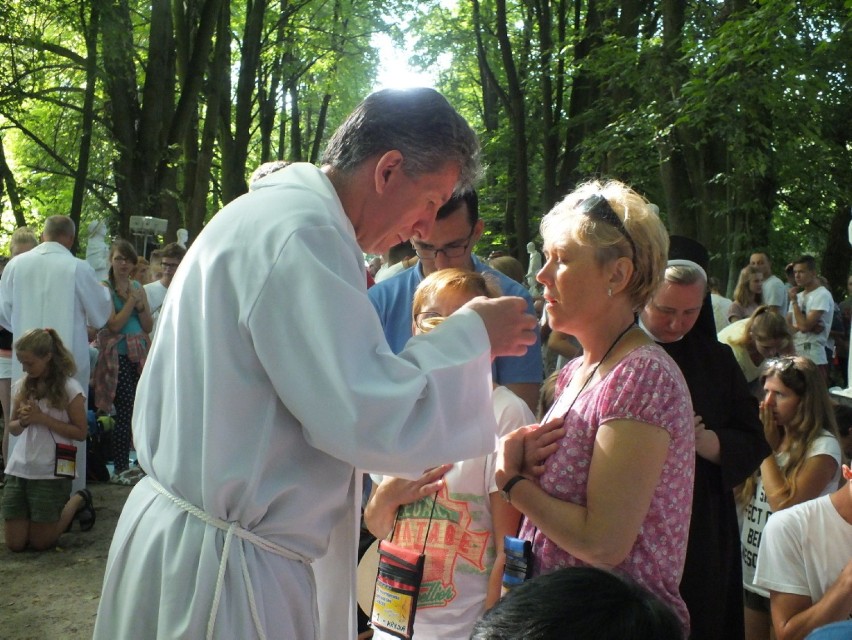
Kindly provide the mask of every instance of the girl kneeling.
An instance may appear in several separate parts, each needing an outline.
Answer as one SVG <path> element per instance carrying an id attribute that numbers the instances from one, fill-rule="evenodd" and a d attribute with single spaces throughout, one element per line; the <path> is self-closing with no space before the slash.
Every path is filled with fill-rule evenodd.
<path id="1" fill-rule="evenodd" d="M 53 329 L 32 329 L 15 343 L 16 354 L 23 367 L 24 375 L 14 386 L 12 419 L 6 427 L 9 433 L 19 437 L 5 469 L 7 479 L 2 502 L 6 545 L 12 551 L 22 551 L 28 547 L 38 551 L 53 547 L 61 534 L 69 528 L 74 518 L 79 516 L 81 529 L 88 530 L 93 526 L 95 518 L 90 492 L 85 489 L 68 498 L 75 473 L 73 441 L 85 440 L 87 429 L 85 399 L 82 388 L 73 377 L 76 368 L 73 358 Z"/>

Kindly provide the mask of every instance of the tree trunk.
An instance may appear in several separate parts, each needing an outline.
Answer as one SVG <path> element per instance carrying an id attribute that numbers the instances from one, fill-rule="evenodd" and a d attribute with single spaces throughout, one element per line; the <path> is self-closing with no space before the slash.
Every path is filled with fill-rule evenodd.
<path id="1" fill-rule="evenodd" d="M 2 137 L 0 137 L 0 196 L 2 196 L 4 187 L 8 194 L 11 207 L 17 227 L 21 227 L 27 224 L 14 175 L 11 170 L 6 160 Z"/>
<path id="2" fill-rule="evenodd" d="M 529 239 L 529 187 L 525 98 L 515 63 L 508 33 L 506 0 L 496 0 L 496 31 L 507 82 L 507 93 L 511 123 L 513 150 L 513 170 L 509 175 L 510 195 L 506 202 L 512 206 L 506 212 L 508 252 L 512 255 L 520 255 L 520 248 L 525 247 Z"/>
<path id="3" fill-rule="evenodd" d="M 93 124 L 94 120 L 94 106 L 97 77 L 97 44 L 99 25 L 99 8 L 97 4 L 93 4 L 89 16 L 89 22 L 85 31 L 85 39 L 87 47 L 86 72 L 86 82 L 81 122 L 81 136 L 71 204 L 69 211 L 69 215 L 79 230 L 84 196 L 87 184 L 89 161 L 91 150 Z M 71 251 L 76 254 L 78 248 L 79 238 L 79 233 L 74 241 Z"/>
<path id="4" fill-rule="evenodd" d="M 597 126 L 598 118 L 592 118 L 596 97 L 599 92 L 598 82 L 587 65 L 587 61 L 601 42 L 600 27 L 600 17 L 595 0 L 589 0 L 585 15 L 585 24 L 581 24 L 582 0 L 575 0 L 574 32 L 584 34 L 574 48 L 573 59 L 573 66 L 576 70 L 571 87 L 563 153 L 556 185 L 556 197 L 561 197 L 572 190 L 584 177 L 580 169 L 582 154 L 581 147 L 591 127 Z"/>

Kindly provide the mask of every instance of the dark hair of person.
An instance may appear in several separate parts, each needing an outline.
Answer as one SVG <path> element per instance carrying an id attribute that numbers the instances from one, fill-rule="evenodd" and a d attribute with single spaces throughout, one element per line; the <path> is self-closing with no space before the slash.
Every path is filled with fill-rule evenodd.
<path id="1" fill-rule="evenodd" d="M 395 264 L 405 259 L 410 258 L 416 255 L 416 251 L 410 241 L 406 241 L 395 245 L 388 250 L 389 264 Z"/>
<path id="2" fill-rule="evenodd" d="M 815 258 L 811 255 L 803 255 L 795 259 L 791 264 L 793 265 L 804 264 L 809 271 L 816 271 L 816 263 Z"/>
<path id="3" fill-rule="evenodd" d="M 475 189 L 470 189 L 459 194 L 455 194 L 437 211 L 436 220 L 443 220 L 456 212 L 463 204 L 467 204 L 468 219 L 471 226 L 475 225 L 479 218 L 479 210 L 478 195 Z"/>
<path id="4" fill-rule="evenodd" d="M 123 239 L 117 239 L 110 245 L 109 258 L 110 264 L 116 255 L 123 257 L 132 265 L 136 264 L 138 260 L 138 255 L 131 243 Z M 110 265 L 108 276 L 109 283 L 114 291 L 115 289 L 115 279 L 112 265 Z"/>
<path id="5" fill-rule="evenodd" d="M 441 171 L 450 163 L 458 165 L 460 172 L 455 190 L 460 192 L 472 188 L 478 179 L 481 169 L 479 157 L 480 147 L 476 135 L 469 125 L 440 93 L 430 88 L 386 89 L 372 93 L 361 102 L 332 136 L 323 155 L 323 163 L 344 174 L 351 173 L 364 162 L 372 157 L 396 150 L 403 155 L 403 168 L 407 175 L 416 177 Z"/>
<path id="6" fill-rule="evenodd" d="M 845 438 L 849 436 L 852 425 L 852 407 L 835 403 L 834 408 L 834 412 L 839 436 Z"/>
<path id="7" fill-rule="evenodd" d="M 679 620 L 671 608 L 645 589 L 631 580 L 601 569 L 589 567 L 571 567 L 537 577 L 514 588 L 476 623 L 470 640 L 683 640 L 683 630 Z"/>
<path id="8" fill-rule="evenodd" d="M 526 276 L 523 266 L 517 259 L 511 256 L 501 256 L 490 259 L 488 263 L 490 267 L 502 273 L 518 283 L 523 284 Z"/>
<path id="9" fill-rule="evenodd" d="M 721 285 L 719 279 L 713 276 L 708 278 L 708 284 L 707 282 L 708 287 L 712 292 L 717 293 L 721 290 Z"/>
<path id="10" fill-rule="evenodd" d="M 170 243 L 158 250 L 160 259 L 165 258 L 175 259 L 180 261 L 184 258 L 187 250 L 176 243 Z"/>
<path id="11" fill-rule="evenodd" d="M 251 185 L 269 175 L 285 168 L 291 164 L 289 161 L 279 160 L 266 162 L 258 166 L 250 176 L 249 183 Z"/>

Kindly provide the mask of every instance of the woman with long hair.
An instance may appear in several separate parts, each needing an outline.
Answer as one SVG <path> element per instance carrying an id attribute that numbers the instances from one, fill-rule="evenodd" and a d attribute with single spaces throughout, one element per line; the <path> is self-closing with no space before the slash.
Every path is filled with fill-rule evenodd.
<path id="1" fill-rule="evenodd" d="M 795 349 L 787 321 L 781 314 L 766 305 L 761 305 L 746 319 L 735 322 L 722 329 L 718 334 L 718 340 L 730 346 L 752 392 L 758 398 L 763 398 L 763 388 L 760 380 L 763 363 L 769 358 L 785 355 L 795 355 Z"/>
<path id="2" fill-rule="evenodd" d="M 86 488 L 69 497 L 73 479 L 78 476 L 74 462 L 75 443 L 85 439 L 87 430 L 84 391 L 74 377 L 76 368 L 73 356 L 65 347 L 55 330 L 37 328 L 26 332 L 15 344 L 15 351 L 25 373 L 14 387 L 14 407 L 11 421 L 6 424 L 5 431 L 20 438 L 6 465 L 7 483 L 2 498 L 2 510 L 6 546 L 12 551 L 22 551 L 28 548 L 40 551 L 53 547 L 62 533 L 70 528 L 74 519 L 78 519 L 82 530 L 90 530 L 96 519 L 91 494 Z"/>
<path id="3" fill-rule="evenodd" d="M 746 635 L 746 640 L 767 640 L 770 636 L 769 593 L 753 584 L 758 548 L 765 523 L 772 513 L 830 493 L 837 487 L 840 474 L 841 451 L 837 436 L 835 415 L 824 380 L 818 368 L 810 359 L 799 356 L 785 356 L 768 361 L 762 379 L 766 395 L 761 405 L 761 416 L 767 441 L 773 451 L 763 462 L 757 472 L 743 484 L 738 493 L 738 500 L 743 510 L 742 548 Z"/>
<path id="4" fill-rule="evenodd" d="M 129 242 L 118 239 L 111 246 L 109 256 L 110 267 L 107 280 L 103 284 L 110 289 L 113 305 L 113 311 L 106 325 L 98 334 L 98 359 L 95 370 L 95 399 L 98 410 L 116 415 L 112 438 L 114 473 L 111 481 L 121 484 L 133 484 L 132 479 L 121 475 L 129 469 L 129 454 L 132 437 L 131 421 L 137 384 L 150 344 L 148 333 L 152 330 L 153 322 L 145 291 L 140 283 L 130 278 L 131 271 L 137 262 L 137 254 Z"/>
<path id="5" fill-rule="evenodd" d="M 734 300 L 728 311 L 728 321 L 732 323 L 749 317 L 763 302 L 762 297 L 763 273 L 755 267 L 747 266 L 741 270 L 734 294 Z"/>
<path id="6" fill-rule="evenodd" d="M 584 184 L 554 207 L 542 220 L 545 263 L 538 275 L 552 329 L 575 336 L 584 352 L 563 368 L 557 383 L 556 399 L 542 427 L 520 429 L 502 439 L 497 481 L 507 499 L 524 515 L 520 537 L 532 542 L 532 573 L 544 574 L 566 566 L 604 566 L 632 577 L 675 609 L 685 633 L 689 627 L 689 616 L 678 588 L 685 557 L 692 498 L 695 448 L 692 406 L 684 378 L 675 362 L 636 325 L 635 313 L 642 308 L 662 281 L 669 238 L 654 208 L 644 198 L 619 182 Z"/>

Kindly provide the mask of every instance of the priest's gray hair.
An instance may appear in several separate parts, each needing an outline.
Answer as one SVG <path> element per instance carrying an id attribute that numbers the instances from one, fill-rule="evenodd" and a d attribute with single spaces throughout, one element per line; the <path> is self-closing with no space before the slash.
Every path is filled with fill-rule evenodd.
<path id="1" fill-rule="evenodd" d="M 43 238 L 53 241 L 63 237 L 70 238 L 73 242 L 76 232 L 76 225 L 70 217 L 61 215 L 55 215 L 47 218 L 44 225 L 43 232 Z"/>
<path id="2" fill-rule="evenodd" d="M 455 192 L 460 193 L 473 188 L 481 175 L 480 146 L 476 135 L 470 126 L 439 92 L 429 88 L 385 89 L 368 95 L 331 137 L 322 159 L 323 163 L 344 174 L 353 171 L 367 159 L 396 149 L 403 155 L 403 169 L 411 178 L 441 171 L 449 162 L 459 165 L 460 173 Z"/>

